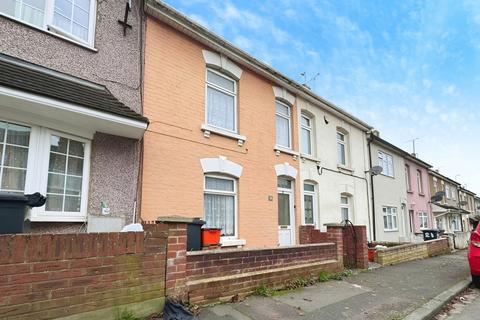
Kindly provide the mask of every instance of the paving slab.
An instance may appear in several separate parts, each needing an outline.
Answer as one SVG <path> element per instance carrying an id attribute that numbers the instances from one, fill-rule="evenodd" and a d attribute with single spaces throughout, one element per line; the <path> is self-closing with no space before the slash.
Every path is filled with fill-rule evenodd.
<path id="1" fill-rule="evenodd" d="M 200 316 L 200 320 L 209 319 L 216 320 L 233 319 L 237 320 L 258 319 L 323 319 L 328 320 L 355 319 L 370 319 L 374 320 L 395 319 L 401 319 L 451 287 L 469 277 L 469 269 L 465 251 L 458 251 L 452 254 L 427 259 L 412 261 L 392 266 L 388 266 L 360 273 L 341 281 L 334 280 L 306 288 L 289 292 L 283 295 L 269 298 L 252 296 L 239 303 L 227 304 L 231 311 L 222 313 L 215 309 L 219 306 L 203 310 Z"/>

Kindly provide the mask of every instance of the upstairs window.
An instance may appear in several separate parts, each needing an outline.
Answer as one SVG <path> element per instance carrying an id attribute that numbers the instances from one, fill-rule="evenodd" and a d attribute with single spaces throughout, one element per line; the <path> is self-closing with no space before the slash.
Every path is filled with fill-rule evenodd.
<path id="1" fill-rule="evenodd" d="M 450 199 L 451 198 L 450 187 L 447 183 L 445 186 L 445 194 L 447 199 Z"/>
<path id="2" fill-rule="evenodd" d="M 405 173 L 406 183 L 407 191 L 411 191 L 412 190 L 411 186 L 410 171 L 410 167 L 409 165 L 405 165 Z"/>
<path id="3" fill-rule="evenodd" d="M 291 149 L 291 108 L 287 105 L 282 102 L 276 101 L 276 144 L 279 146 Z"/>
<path id="4" fill-rule="evenodd" d="M 392 156 L 382 151 L 378 151 L 378 163 L 383 169 L 382 174 L 386 176 L 393 177 L 394 177 L 394 173 L 393 158 Z"/>
<path id="5" fill-rule="evenodd" d="M 93 39 L 95 19 L 96 0 L 0 0 L 0 13 L 43 30 L 48 30 L 60 35 L 73 39 L 73 40 L 93 46 Z"/>
<path id="6" fill-rule="evenodd" d="M 207 89 L 206 106 L 206 118 L 207 124 L 225 130 L 235 133 L 237 132 L 237 82 L 234 80 L 218 72 L 209 69 L 207 70 L 206 85 Z"/>
<path id="7" fill-rule="evenodd" d="M 302 114 L 300 119 L 301 125 L 301 152 L 308 155 L 312 155 L 312 118 L 306 115 Z"/>
<path id="8" fill-rule="evenodd" d="M 424 194 L 423 185 L 423 179 L 422 174 L 420 170 L 417 170 L 417 177 L 418 193 L 420 194 Z"/>
<path id="9" fill-rule="evenodd" d="M 347 164 L 347 135 L 343 132 L 339 131 L 338 130 L 336 134 L 337 146 L 337 157 L 338 155 L 337 163 L 340 165 L 346 166 Z"/>

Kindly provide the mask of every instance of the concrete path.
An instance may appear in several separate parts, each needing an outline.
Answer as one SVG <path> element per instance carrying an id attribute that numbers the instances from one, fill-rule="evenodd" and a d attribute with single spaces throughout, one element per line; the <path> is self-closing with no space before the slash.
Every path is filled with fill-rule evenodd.
<path id="1" fill-rule="evenodd" d="M 453 299 L 449 304 L 444 307 L 444 310 L 433 319 L 437 320 L 465 320 L 480 319 L 480 289 L 475 288 L 471 287 L 473 288 L 469 288 Z"/>
<path id="2" fill-rule="evenodd" d="M 431 299 L 463 280 L 469 277 L 469 270 L 465 251 L 459 251 L 454 254 L 399 264 L 357 274 L 342 281 L 334 280 L 309 287 L 289 292 L 283 295 L 270 298 L 253 296 L 240 303 L 219 305 L 202 310 L 199 319 L 204 320 L 240 320 L 263 319 L 331 319 L 335 320 L 346 319 L 387 319 L 394 320 L 401 319 Z"/>

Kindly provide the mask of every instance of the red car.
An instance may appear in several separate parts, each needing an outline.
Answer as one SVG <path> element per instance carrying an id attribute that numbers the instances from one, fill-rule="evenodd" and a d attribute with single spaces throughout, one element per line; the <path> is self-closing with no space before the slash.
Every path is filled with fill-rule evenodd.
<path id="1" fill-rule="evenodd" d="M 469 245 L 468 250 L 468 259 L 470 267 L 472 278 L 473 283 L 476 287 L 480 287 L 480 232 L 479 227 L 480 229 L 480 223 L 475 230 L 471 233 Z"/>

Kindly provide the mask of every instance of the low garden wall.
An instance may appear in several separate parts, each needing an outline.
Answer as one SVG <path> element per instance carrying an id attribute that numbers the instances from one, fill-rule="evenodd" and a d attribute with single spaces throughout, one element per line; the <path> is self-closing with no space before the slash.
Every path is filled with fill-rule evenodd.
<path id="1" fill-rule="evenodd" d="M 56 234 L 36 235 L 0 235 L 0 319 L 47 319 L 58 318 L 79 319 L 115 319 L 116 314 L 122 310 L 127 310 L 139 316 L 145 316 L 162 310 L 165 296 L 165 257 L 168 233 L 166 226 L 158 225 L 148 225 L 145 232 L 129 233 Z"/>
<path id="2" fill-rule="evenodd" d="M 384 249 L 377 249 L 375 253 L 375 262 L 376 262 L 382 265 L 390 265 L 408 261 L 426 258 L 442 254 L 449 253 L 451 250 L 449 246 L 448 239 L 443 238 L 441 239 L 433 240 L 420 243 L 410 244 L 406 244 Z"/>

